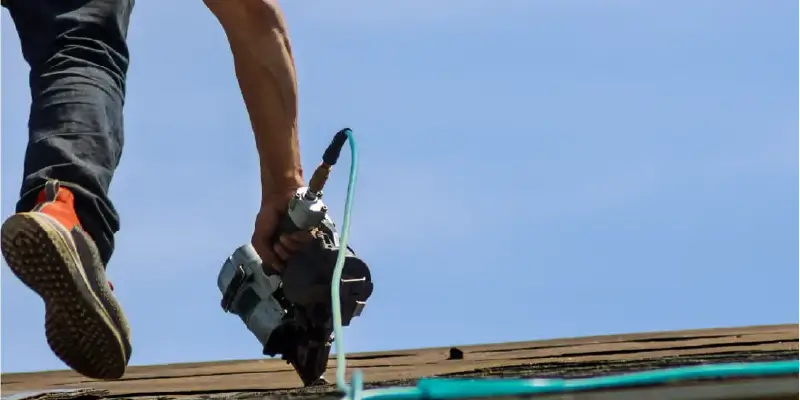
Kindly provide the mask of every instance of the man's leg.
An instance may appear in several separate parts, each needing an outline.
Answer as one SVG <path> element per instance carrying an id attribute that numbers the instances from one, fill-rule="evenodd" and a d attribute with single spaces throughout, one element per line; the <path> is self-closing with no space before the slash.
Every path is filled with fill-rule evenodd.
<path id="1" fill-rule="evenodd" d="M 45 327 L 48 342 L 55 354 L 76 371 L 92 378 L 113 379 L 123 376 L 131 352 L 128 326 L 105 278 L 105 267 L 113 251 L 113 235 L 119 228 L 118 216 L 106 194 L 120 158 L 123 144 L 122 112 L 128 62 L 127 31 L 133 0 L 7 0 L 3 3 L 9 10 L 20 37 L 23 53 L 31 68 L 30 79 L 32 101 L 29 120 L 29 138 L 24 167 L 24 179 L 16 214 L 5 221 L 2 227 L 2 252 L 10 268 L 27 285 L 43 298 L 46 309 Z"/>

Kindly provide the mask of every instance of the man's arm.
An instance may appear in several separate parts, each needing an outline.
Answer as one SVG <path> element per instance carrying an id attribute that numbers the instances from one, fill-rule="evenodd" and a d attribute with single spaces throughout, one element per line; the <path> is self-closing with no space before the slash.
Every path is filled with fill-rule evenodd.
<path id="1" fill-rule="evenodd" d="M 203 0 L 220 22 L 227 36 L 233 55 L 236 74 L 254 133 L 260 161 L 262 188 L 262 203 L 276 197 L 283 198 L 289 191 L 304 185 L 297 129 L 297 88 L 294 64 L 285 21 L 276 0 Z"/>

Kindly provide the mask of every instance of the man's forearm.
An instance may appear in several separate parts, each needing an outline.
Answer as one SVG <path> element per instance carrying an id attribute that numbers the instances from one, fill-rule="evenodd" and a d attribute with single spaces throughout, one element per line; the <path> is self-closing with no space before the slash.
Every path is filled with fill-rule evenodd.
<path id="1" fill-rule="evenodd" d="M 253 129 L 260 160 L 262 187 L 262 201 L 266 201 L 269 197 L 303 185 L 297 128 L 297 88 L 294 64 L 284 18 L 275 0 L 204 0 L 207 6 L 218 19 L 226 33 L 233 55 L 236 74 Z"/>

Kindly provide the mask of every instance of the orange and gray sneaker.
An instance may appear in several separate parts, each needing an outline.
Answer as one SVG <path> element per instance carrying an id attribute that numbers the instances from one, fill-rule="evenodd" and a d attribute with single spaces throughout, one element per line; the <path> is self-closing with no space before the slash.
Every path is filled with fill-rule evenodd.
<path id="1" fill-rule="evenodd" d="M 110 380 L 123 377 L 131 354 L 130 335 L 127 321 L 114 297 L 95 243 L 81 227 L 74 208 L 74 197 L 72 192 L 55 181 L 48 181 L 37 200 L 37 206 L 30 212 L 17 213 L 8 218 L 2 225 L 2 253 L 7 263 L 16 276 L 43 299 L 46 311 L 45 326 L 47 341 L 53 352 L 72 369 L 89 378 Z"/>

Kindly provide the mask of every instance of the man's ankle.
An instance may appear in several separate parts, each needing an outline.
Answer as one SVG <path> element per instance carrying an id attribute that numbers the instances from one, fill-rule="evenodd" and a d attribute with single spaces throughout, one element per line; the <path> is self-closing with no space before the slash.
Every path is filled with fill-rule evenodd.
<path id="1" fill-rule="evenodd" d="M 79 219 L 75 210 L 75 197 L 71 190 L 64 186 L 57 180 L 46 181 L 45 187 L 38 193 L 36 204 L 32 211 L 43 213 L 58 221 L 68 230 L 81 226 Z"/>

